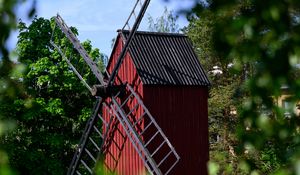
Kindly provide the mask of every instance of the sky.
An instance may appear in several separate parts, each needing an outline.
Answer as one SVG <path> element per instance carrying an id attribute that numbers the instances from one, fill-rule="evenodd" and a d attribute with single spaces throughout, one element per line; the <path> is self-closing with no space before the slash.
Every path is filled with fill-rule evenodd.
<path id="1" fill-rule="evenodd" d="M 117 34 L 116 30 L 122 28 L 131 11 L 136 0 L 37 0 L 36 4 L 37 16 L 49 19 L 59 13 L 62 17 L 68 26 L 73 26 L 77 28 L 79 33 L 79 41 L 91 40 L 93 47 L 100 49 L 100 52 L 109 56 L 111 51 L 112 40 Z M 195 0 L 172 0 L 167 2 L 164 0 L 151 0 L 150 4 L 147 10 L 139 29 L 137 30 L 146 30 L 148 25 L 147 20 L 150 14 L 155 19 L 163 14 L 165 7 L 176 12 L 180 9 L 183 9 L 191 7 Z M 29 25 L 31 20 L 26 17 L 26 13 L 32 3 L 32 0 L 28 0 L 25 4 L 20 5 L 17 9 L 17 15 L 21 20 Z M 9 39 L 8 46 L 11 51 L 16 45 L 18 32 L 14 32 Z M 185 27 L 188 23 L 184 15 L 179 15 L 178 23 L 180 28 Z"/>

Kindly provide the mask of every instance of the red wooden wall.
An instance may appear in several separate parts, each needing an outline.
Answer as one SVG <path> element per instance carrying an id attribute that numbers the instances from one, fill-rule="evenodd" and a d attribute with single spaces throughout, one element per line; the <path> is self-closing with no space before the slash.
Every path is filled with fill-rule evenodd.
<path id="1" fill-rule="evenodd" d="M 128 82 L 136 91 L 144 101 L 144 103 L 174 147 L 181 158 L 178 164 L 170 174 L 179 175 L 206 175 L 207 171 L 206 164 L 209 158 L 208 139 L 208 109 L 207 105 L 208 91 L 207 87 L 193 86 L 163 86 L 159 85 L 153 86 L 147 85 L 143 85 L 129 54 L 127 54 L 118 73 L 118 78 L 123 82 Z M 113 140 L 106 152 L 105 163 L 109 169 L 113 170 L 119 175 L 140 175 L 145 173 L 145 168 L 142 161 L 136 152 L 129 139 L 125 137 L 126 135 L 120 124 L 118 124 L 115 130 Z M 111 72 L 123 45 L 122 40 L 118 36 L 116 45 L 113 51 L 113 54 L 108 65 L 108 71 Z M 108 122 L 109 113 L 104 111 L 104 116 Z M 141 115 L 142 111 L 139 108 L 134 114 Z M 134 101 L 129 107 L 134 105 Z"/>
<path id="2" fill-rule="evenodd" d="M 114 136 L 112 141 L 110 141 L 110 145 L 105 153 L 106 153 L 105 159 L 104 161 L 108 169 L 114 171 L 119 175 L 138 175 L 145 174 L 145 168 L 143 163 L 138 154 L 130 142 L 129 138 L 127 138 L 126 134 L 121 125 L 116 122 L 117 126 L 114 132 Z M 126 54 L 125 58 L 121 66 L 117 75 L 117 84 L 120 84 L 120 79 L 123 83 L 127 82 L 131 85 L 140 96 L 143 97 L 142 95 L 143 89 L 141 81 L 138 75 L 131 59 L 130 58 L 129 54 Z M 117 43 L 114 49 L 113 54 L 108 65 L 108 72 L 111 73 L 114 66 L 121 51 L 123 44 L 121 39 L 117 37 Z M 140 116 L 142 113 L 141 109 L 137 109 L 131 116 L 132 117 Z M 136 101 L 129 101 L 127 107 L 132 108 L 136 103 Z M 106 121 L 109 121 L 109 113 L 104 111 L 104 116 L 106 119 Z M 143 124 L 141 124 L 140 127 L 143 127 Z"/>
<path id="3" fill-rule="evenodd" d="M 175 175 L 207 175 L 207 170 L 206 165 L 209 158 L 208 127 L 208 109 L 207 105 L 208 91 L 206 87 L 192 86 L 143 86 L 144 94 L 144 103 L 156 120 L 174 147 L 181 158 L 179 162 L 171 173 Z"/>

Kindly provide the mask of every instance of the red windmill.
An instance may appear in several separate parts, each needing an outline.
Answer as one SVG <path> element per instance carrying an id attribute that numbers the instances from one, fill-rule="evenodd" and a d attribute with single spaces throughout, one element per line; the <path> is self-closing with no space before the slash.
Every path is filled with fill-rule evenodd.
<path id="1" fill-rule="evenodd" d="M 146 32 L 136 32 L 139 24 L 151 0 L 138 0 L 122 30 L 118 30 L 118 34 L 104 77 L 70 29 L 58 14 L 55 19 L 57 24 L 83 58 L 85 62 L 96 77 L 98 81 L 97 85 L 90 86 L 76 64 L 66 57 L 61 48 L 51 41 L 52 45 L 59 51 L 74 72 L 97 99 L 93 113 L 87 124 L 76 153 L 68 170 L 68 174 L 92 174 L 96 161 L 100 159 L 108 171 L 115 172 L 121 175 L 138 175 L 148 172 L 155 175 L 170 174 L 207 174 L 206 165 L 208 158 L 208 135 L 207 102 L 209 81 L 187 37 L 181 34 L 173 34 Z M 133 28 L 129 28 L 129 22 L 135 17 Z M 139 11 L 137 16 L 134 14 Z"/>

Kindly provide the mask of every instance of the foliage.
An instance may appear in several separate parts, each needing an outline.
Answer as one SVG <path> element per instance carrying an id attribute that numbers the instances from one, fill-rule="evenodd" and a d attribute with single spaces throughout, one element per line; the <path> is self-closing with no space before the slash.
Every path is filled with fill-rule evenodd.
<path id="1" fill-rule="evenodd" d="M 19 23 L 19 37 L 17 51 L 19 56 L 17 66 L 21 66 L 23 71 L 18 77 L 14 77 L 23 88 L 23 91 L 16 94 L 16 98 L 4 102 L 0 104 L 2 111 L 2 117 L 17 120 L 17 127 L 14 132 L 6 135 L 1 139 L 1 147 L 7 150 L 12 166 L 23 174 L 65 174 L 65 173 L 74 153 L 76 145 L 81 137 L 83 127 L 91 111 L 93 100 L 87 90 L 68 67 L 67 63 L 63 60 L 58 52 L 50 44 L 51 37 L 55 42 L 59 42 L 65 49 L 67 56 L 74 56 L 74 49 L 57 27 L 52 37 L 51 35 L 54 24 L 54 20 L 50 20 L 35 17 L 29 26 L 22 22 Z M 102 63 L 102 56 L 97 49 L 92 49 L 91 42 L 87 41 L 82 44 L 92 58 L 98 62 Z M 87 71 L 85 77 L 91 82 L 95 82 L 90 71 Z M 81 58 L 78 64 L 84 64 Z M 78 34 L 75 28 L 72 29 L 74 33 Z M 103 64 L 101 64 L 99 68 L 103 68 Z"/>
<path id="2" fill-rule="evenodd" d="M 17 0 L 13 0 L 9 1 L 0 1 L 0 29 L 1 27 L 0 34 L 0 74 L 0 105 L 14 98 L 16 93 L 20 92 L 20 87 L 16 86 L 16 82 L 9 77 L 11 77 L 16 75 L 19 71 L 18 67 L 14 65 L 11 61 L 7 47 L 7 41 L 10 34 L 12 30 L 15 30 L 17 24 L 16 17 L 14 12 L 15 8 L 19 5 L 25 1 Z M 7 175 L 12 175 L 16 173 L 10 168 L 9 163 L 9 158 L 5 150 L 0 148 L 0 174 Z M 11 120 L 3 120 L 2 113 L 3 108 L 0 108 L 0 137 L 5 134 L 11 131 L 15 126 L 15 122 Z M 35 10 L 35 6 L 32 6 L 28 14 L 29 18 L 33 14 Z"/>
<path id="3" fill-rule="evenodd" d="M 282 91 L 281 86 L 287 85 L 291 94 L 294 94 L 293 100 L 299 99 L 300 95 L 299 91 L 300 85 L 298 78 L 295 81 L 295 72 L 298 71 L 295 65 L 299 63 L 300 53 L 299 45 L 300 43 L 300 24 L 299 20 L 300 12 L 300 3 L 294 0 L 286 1 L 270 0 L 272 1 L 262 1 L 250 0 L 238 1 L 234 0 L 226 1 L 213 0 L 208 2 L 208 5 L 198 4 L 193 10 L 200 17 L 200 21 L 206 21 L 207 25 L 203 24 L 202 31 L 205 33 L 204 27 L 212 25 L 212 39 L 208 46 L 199 49 L 205 53 L 205 49 L 213 50 L 211 55 L 215 56 L 222 62 L 233 62 L 233 71 L 242 75 L 242 84 L 237 88 L 236 92 L 240 93 L 242 102 L 238 109 L 239 113 L 239 118 L 236 130 L 238 144 L 235 150 L 239 161 L 238 166 L 247 174 L 299 174 L 300 150 L 299 143 L 299 117 L 293 115 L 289 118 L 284 117 L 282 109 L 273 103 L 272 97 L 276 98 L 281 95 Z M 213 19 L 212 24 L 205 20 L 207 13 L 213 14 L 208 16 L 208 20 Z M 228 162 L 229 167 L 233 165 Z"/>
<path id="4" fill-rule="evenodd" d="M 217 20 L 221 20 L 220 18 L 216 18 L 214 14 L 209 10 L 205 10 L 202 14 L 197 12 L 188 17 L 190 24 L 185 28 L 185 32 L 189 37 L 192 42 L 199 57 L 201 63 L 206 70 L 208 70 L 208 74 L 212 85 L 210 89 L 208 103 L 209 108 L 208 108 L 210 152 L 210 166 L 216 171 L 223 172 L 229 174 L 241 174 L 241 170 L 237 168 L 238 162 L 235 149 L 238 144 L 238 141 L 235 133 L 236 129 L 235 127 L 239 121 L 236 113 L 237 107 L 240 101 L 240 94 L 236 92 L 236 88 L 241 86 L 244 78 L 242 74 L 238 74 L 233 71 L 232 65 L 235 60 L 233 59 L 222 60 L 213 47 L 213 38 L 212 33 L 215 31 L 213 27 Z"/>
<path id="5" fill-rule="evenodd" d="M 107 169 L 104 164 L 100 163 L 102 161 L 98 161 L 95 167 L 95 174 L 100 175 L 104 175 L 102 174 L 109 175 L 118 175 L 116 173 L 108 172 L 107 173 Z"/>
<path id="6" fill-rule="evenodd" d="M 149 15 L 148 17 L 148 21 L 149 25 L 148 28 L 151 32 L 155 32 L 172 33 L 179 33 L 179 27 L 177 23 L 178 18 L 179 17 L 175 15 L 173 11 L 168 11 L 167 7 L 165 7 L 165 9 L 162 15 L 156 19 L 154 20 L 152 16 Z"/>
<path id="7" fill-rule="evenodd" d="M 9 57 L 9 52 L 6 47 L 7 47 L 6 43 L 8 38 L 10 35 L 11 31 L 16 29 L 17 25 L 17 21 L 15 13 L 15 8 L 23 2 L 25 1 L 23 0 L 11 0 L 9 1 L 0 1 L 0 15 L 1 13 L 0 20 L 0 29 L 1 27 L 0 36 L 0 43 L 1 41 L 0 48 L 0 56 L 4 58 L 2 59 L 8 59 Z M 32 17 L 35 12 L 35 7 L 36 6 L 32 5 L 28 12 L 28 17 Z"/>
<path id="8" fill-rule="evenodd" d="M 203 14 L 195 14 L 188 17 L 189 21 L 189 25 L 185 28 L 185 32 L 189 37 L 192 41 L 196 52 L 202 65 L 204 66 L 205 70 L 211 70 L 213 66 L 221 66 L 220 60 L 215 51 L 212 44 L 213 40 L 212 39 L 213 26 L 215 22 L 214 17 L 214 16 L 211 12 L 207 10 L 207 11 L 203 12 Z"/>

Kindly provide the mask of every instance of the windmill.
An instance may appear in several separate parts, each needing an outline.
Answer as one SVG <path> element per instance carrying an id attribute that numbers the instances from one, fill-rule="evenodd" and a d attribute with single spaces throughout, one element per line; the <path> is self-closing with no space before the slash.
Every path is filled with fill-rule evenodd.
<path id="1" fill-rule="evenodd" d="M 135 36 L 136 32 L 150 2 L 150 0 L 137 0 L 124 26 L 121 30 L 127 29 L 129 32 L 127 38 L 110 75 L 106 71 L 106 79 L 98 68 L 96 63 L 94 63 L 72 31 L 66 24 L 59 14 L 55 18 L 56 24 L 69 40 L 84 60 L 84 66 L 88 66 L 91 71 L 97 80 L 96 84 L 91 85 L 84 76 L 79 65 L 74 62 L 80 57 L 72 58 L 68 58 L 61 47 L 51 40 L 51 44 L 58 51 L 68 64 L 70 69 L 72 70 L 97 100 L 91 117 L 88 121 L 76 152 L 68 170 L 68 174 L 93 174 L 96 162 L 104 156 L 109 153 L 108 148 L 113 141 L 113 135 L 116 129 L 116 125 L 120 125 L 125 132 L 126 136 L 132 145 L 150 174 L 160 175 L 165 174 L 169 174 L 176 165 L 180 158 L 176 151 L 143 102 L 139 95 L 131 85 L 125 82 L 116 83 L 116 78 L 122 62 L 129 47 Z M 156 138 L 160 138 L 155 147 L 150 149 L 149 146 Z M 139 114 L 132 114 L 137 109 L 143 112 Z M 162 149 L 165 154 L 157 156 Z M 108 114 L 109 118 L 103 117 L 103 113 Z M 134 105 L 128 105 L 129 101 L 134 103 Z M 163 168 L 160 167 L 167 161 Z M 130 22 L 134 22 L 131 28 Z M 142 121 L 145 121 L 142 126 L 141 123 Z"/>

